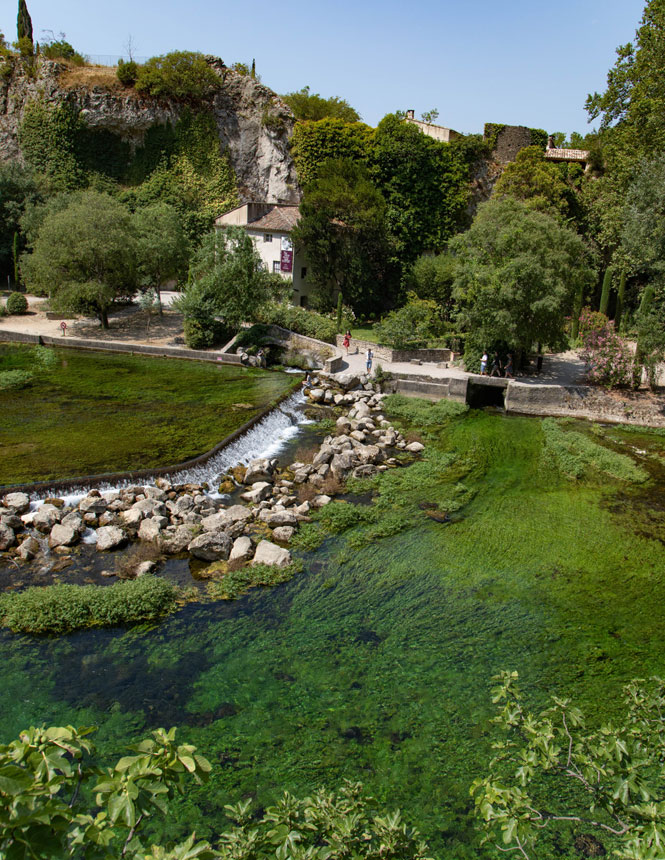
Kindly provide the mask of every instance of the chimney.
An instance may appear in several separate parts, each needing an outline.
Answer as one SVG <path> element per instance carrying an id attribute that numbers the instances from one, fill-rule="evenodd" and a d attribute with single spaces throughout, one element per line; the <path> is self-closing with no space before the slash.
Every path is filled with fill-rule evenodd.
<path id="1" fill-rule="evenodd" d="M 414 109 L 408 109 L 406 112 L 407 119 L 413 120 L 414 118 Z"/>

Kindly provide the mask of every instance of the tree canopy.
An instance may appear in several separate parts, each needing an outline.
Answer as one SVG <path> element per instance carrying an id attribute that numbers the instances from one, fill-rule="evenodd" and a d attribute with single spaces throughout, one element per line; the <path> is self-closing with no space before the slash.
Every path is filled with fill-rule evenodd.
<path id="1" fill-rule="evenodd" d="M 310 86 L 305 86 L 301 90 L 285 94 L 281 98 L 289 106 L 297 120 L 319 120 L 327 118 L 339 119 L 345 122 L 358 122 L 361 118 L 357 111 L 349 105 L 347 101 L 336 96 L 324 98 L 317 93 L 310 93 Z"/>
<path id="2" fill-rule="evenodd" d="M 264 269 L 259 255 L 249 234 L 240 227 L 226 227 L 206 235 L 191 259 L 189 283 L 176 305 L 188 319 L 207 325 L 219 316 L 229 328 L 235 328 L 243 322 L 252 320 L 259 309 L 274 297 L 280 285 L 284 283 L 280 278 L 278 283 L 273 275 Z"/>
<path id="3" fill-rule="evenodd" d="M 509 196 L 522 201 L 530 208 L 551 214 L 565 216 L 569 214 L 569 199 L 571 191 L 562 177 L 558 166 L 546 160 L 541 146 L 530 146 L 519 151 L 514 161 L 507 165 L 494 188 L 494 196 L 498 198 Z"/>
<path id="4" fill-rule="evenodd" d="M 37 293 L 50 295 L 53 308 L 76 312 L 94 312 L 100 319 L 104 327 L 108 327 L 108 310 L 116 296 L 134 294 L 136 280 L 136 252 L 132 234 L 130 213 L 122 204 L 107 194 L 89 190 L 76 193 L 59 201 L 64 207 L 48 213 L 38 231 L 32 253 L 23 257 L 22 271 L 27 287 Z"/>
<path id="5" fill-rule="evenodd" d="M 178 279 L 186 270 L 189 253 L 189 247 L 178 212 L 166 203 L 156 203 L 136 211 L 132 218 L 132 223 L 136 245 L 139 287 L 155 289 L 159 301 L 161 286 L 171 279 Z"/>
<path id="6" fill-rule="evenodd" d="M 358 314 L 370 314 L 390 305 L 398 290 L 399 274 L 391 259 L 393 255 L 387 232 L 385 201 L 363 166 L 348 160 L 339 159 L 324 163 L 316 180 L 306 186 L 300 208 L 301 218 L 293 234 L 294 242 L 305 250 L 308 266 L 308 279 L 315 287 L 322 308 L 331 309 L 338 293 L 342 294 L 344 302 Z"/>
<path id="7" fill-rule="evenodd" d="M 579 236 L 546 214 L 531 210 L 523 203 L 507 198 L 482 204 L 470 230 L 451 239 L 449 249 L 456 256 L 457 270 L 454 286 L 454 295 L 459 304 L 459 319 L 475 343 L 482 347 L 501 342 L 513 349 L 528 352 L 534 342 L 540 342 L 555 346 L 562 341 L 565 316 L 571 311 L 574 297 L 581 287 L 591 282 L 594 275 L 587 248 Z"/>

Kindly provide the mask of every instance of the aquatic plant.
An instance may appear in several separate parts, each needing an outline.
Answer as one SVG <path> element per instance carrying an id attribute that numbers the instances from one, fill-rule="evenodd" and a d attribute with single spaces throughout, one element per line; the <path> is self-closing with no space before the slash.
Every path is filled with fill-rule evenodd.
<path id="1" fill-rule="evenodd" d="M 569 478 L 578 479 L 585 477 L 591 473 L 601 473 L 618 480 L 634 483 L 642 483 L 648 479 L 648 473 L 626 455 L 618 453 L 583 434 L 573 430 L 564 430 L 559 422 L 550 418 L 542 421 L 545 444 L 543 455 L 548 463 L 553 458 L 561 472 Z"/>
<path id="2" fill-rule="evenodd" d="M 31 587 L 21 592 L 8 592 L 0 595 L 0 623 L 15 632 L 34 634 L 61 634 L 84 628 L 126 625 L 142 622 L 155 622 L 176 609 L 177 590 L 171 583 L 153 576 L 147 575 L 134 580 L 118 582 L 108 587 L 62 584 L 40 587 Z"/>
<path id="3" fill-rule="evenodd" d="M 467 412 L 469 407 L 462 403 L 446 399 L 435 402 L 431 402 L 417 398 L 411 398 L 396 393 L 383 399 L 382 405 L 386 412 L 390 415 L 408 422 L 418 427 L 427 427 L 441 424 L 452 418 L 458 417 Z"/>
<path id="4" fill-rule="evenodd" d="M 211 566 L 210 570 L 214 571 L 216 569 L 223 574 L 221 578 L 212 580 L 206 584 L 206 590 L 209 597 L 213 599 L 224 599 L 233 600 L 246 593 L 249 589 L 261 586 L 274 586 L 288 581 L 303 570 L 303 564 L 299 561 L 295 561 L 286 566 L 259 564 L 246 566 L 235 569 L 229 569 L 224 562 Z"/>

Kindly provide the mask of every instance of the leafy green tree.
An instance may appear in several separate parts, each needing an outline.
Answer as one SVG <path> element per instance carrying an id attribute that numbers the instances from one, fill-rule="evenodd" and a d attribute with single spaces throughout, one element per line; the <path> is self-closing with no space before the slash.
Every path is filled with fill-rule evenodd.
<path id="1" fill-rule="evenodd" d="M 275 297 L 277 291 L 276 278 L 264 269 L 259 255 L 249 234 L 241 227 L 226 227 L 207 235 L 193 256 L 190 266 L 189 283 L 182 295 L 173 306 L 182 311 L 187 319 L 207 327 L 219 316 L 228 328 L 236 329 L 243 321 L 251 321 L 262 307 Z M 285 282 L 279 277 L 279 285 Z"/>
<path id="2" fill-rule="evenodd" d="M 318 93 L 311 93 L 308 85 L 298 91 L 287 93 L 281 97 L 292 111 L 297 120 L 316 121 L 327 118 L 335 118 L 347 123 L 352 123 L 360 121 L 361 117 L 355 109 L 351 107 L 347 101 L 336 96 L 323 99 Z"/>
<path id="3" fill-rule="evenodd" d="M 25 0 L 19 0 L 18 4 L 17 27 L 17 37 L 19 44 L 23 40 L 27 40 L 33 46 L 33 28 L 30 14 L 29 14 Z"/>
<path id="4" fill-rule="evenodd" d="M 641 168 L 628 190 L 623 220 L 622 244 L 625 252 L 636 267 L 650 276 L 658 283 L 665 286 L 665 154 L 660 154 L 656 158 L 642 163 Z"/>
<path id="5" fill-rule="evenodd" d="M 360 122 L 346 122 L 338 118 L 327 118 L 322 120 L 296 124 L 291 141 L 291 150 L 300 183 L 304 186 L 316 179 L 321 166 L 327 161 L 337 159 L 347 159 L 363 164 L 367 163 L 370 143 L 375 131 L 369 126 Z"/>
<path id="6" fill-rule="evenodd" d="M 85 64 L 85 58 L 78 52 L 74 48 L 66 39 L 66 35 L 61 32 L 58 39 L 51 33 L 49 38 L 41 43 L 40 47 L 40 51 L 42 55 L 49 59 L 63 59 L 69 61 L 75 65 L 80 66 Z"/>
<path id="7" fill-rule="evenodd" d="M 5 283 L 8 273 L 15 277 L 14 266 L 14 237 L 18 234 L 18 251 L 23 250 L 23 237 L 20 230 L 20 223 L 26 209 L 42 202 L 46 189 L 45 183 L 38 178 L 30 167 L 21 165 L 16 162 L 10 162 L 0 166 L 0 275 Z"/>
<path id="8" fill-rule="evenodd" d="M 182 226 L 182 221 L 177 211 L 166 203 L 155 203 L 145 208 L 137 210 L 132 217 L 136 246 L 138 282 L 142 288 L 150 288 L 155 291 L 158 306 L 161 313 L 161 302 L 160 289 L 168 280 L 180 278 L 186 271 L 189 255 L 189 245 Z"/>
<path id="9" fill-rule="evenodd" d="M 579 236 L 548 215 L 531 210 L 524 204 L 509 198 L 483 203 L 470 230 L 451 239 L 449 249 L 456 257 L 458 265 L 453 293 L 460 306 L 459 321 L 469 334 L 468 343 L 482 346 L 500 342 L 517 351 L 527 354 L 534 342 L 556 345 L 563 341 L 565 316 L 572 310 L 574 298 L 581 286 L 590 283 L 594 275 L 587 248 Z"/>
<path id="10" fill-rule="evenodd" d="M 407 297 L 407 302 L 402 308 L 388 313 L 374 329 L 380 343 L 399 349 L 410 347 L 415 348 L 426 346 L 428 339 L 436 334 L 437 322 L 437 304 L 433 301 L 419 298 L 411 292 Z"/>
<path id="11" fill-rule="evenodd" d="M 127 296 L 134 294 L 136 279 L 136 253 L 130 214 L 122 204 L 108 195 L 93 191 L 72 193 L 63 209 L 49 213 L 41 225 L 31 254 L 23 255 L 22 272 L 27 288 L 42 294 L 50 294 L 53 308 L 76 312 L 94 312 L 99 318 L 104 328 L 108 328 L 108 310 L 119 295 Z"/>
<path id="12" fill-rule="evenodd" d="M 408 287 L 421 299 L 434 301 L 437 305 L 439 315 L 447 321 L 451 318 L 454 306 L 453 295 L 453 286 L 455 278 L 456 268 L 455 258 L 449 254 L 441 254 L 437 255 L 423 255 L 416 260 L 407 281 Z"/>
<path id="13" fill-rule="evenodd" d="M 413 124 L 404 122 L 400 114 L 389 114 L 379 123 L 372 141 L 369 156 L 369 168 L 372 179 L 386 200 L 388 229 L 395 249 L 395 258 L 406 272 L 414 260 L 424 251 L 440 250 L 448 238 L 467 225 L 470 190 L 470 165 L 477 160 L 483 145 L 475 138 L 447 144 L 439 142 L 424 134 Z"/>
<path id="14" fill-rule="evenodd" d="M 557 166 L 551 162 L 547 161 L 541 147 L 531 146 L 520 150 L 515 160 L 506 166 L 494 189 L 494 196 L 498 198 L 507 196 L 522 201 L 530 208 L 552 215 L 569 216 L 569 201 L 572 191 L 563 179 Z"/>
<path id="15" fill-rule="evenodd" d="M 501 672 L 491 698 L 498 708 L 494 721 L 504 737 L 494 743 L 495 754 L 489 765 L 489 775 L 474 781 L 471 790 L 487 841 L 493 841 L 501 850 L 514 852 L 526 859 L 539 856 L 552 831 L 559 833 L 558 853 L 562 851 L 561 838 L 580 849 L 592 847 L 595 856 L 606 853 L 605 844 L 614 849 L 616 855 L 627 860 L 650 860 L 661 856 L 665 839 L 665 819 L 662 806 L 662 763 L 665 752 L 665 724 L 661 716 L 665 702 L 665 683 L 657 677 L 647 682 L 634 680 L 624 688 L 625 719 L 593 730 L 586 729 L 583 712 L 567 699 L 554 697 L 552 706 L 535 715 L 526 709 L 515 672 Z"/>
<path id="16" fill-rule="evenodd" d="M 149 738 L 130 748 L 134 755 L 124 756 L 114 766 L 100 769 L 93 765 L 94 746 L 89 737 L 93 729 L 68 727 L 30 728 L 9 744 L 0 746 L 0 857 L 34 859 L 86 857 L 90 860 L 114 860 L 119 857 L 143 858 L 160 856 L 165 860 L 212 860 L 216 855 L 206 843 L 196 843 L 193 835 L 184 843 L 167 852 L 147 854 L 140 829 L 155 813 L 166 814 L 168 800 L 177 793 L 183 794 L 188 776 L 200 783 L 206 781 L 211 768 L 209 761 L 197 754 L 195 746 L 175 743 L 176 730 L 157 729 Z M 91 808 L 88 794 L 80 790 L 83 786 L 93 793 L 95 801 Z"/>
<path id="17" fill-rule="evenodd" d="M 607 267 L 603 279 L 599 310 L 601 314 L 608 316 L 608 312 L 611 288 L 612 285 L 613 271 L 611 267 Z"/>
<path id="18" fill-rule="evenodd" d="M 188 51 L 176 51 L 168 54 L 151 58 L 139 68 L 135 86 L 138 91 L 157 97 L 172 97 L 178 99 L 198 101 L 211 95 L 221 87 L 221 80 L 202 54 Z"/>
<path id="19" fill-rule="evenodd" d="M 92 763 L 95 749 L 90 737 L 93 727 L 31 727 L 8 745 L 0 746 L 0 857 L 47 860 L 84 857 L 88 860 L 232 860 L 247 858 L 258 860 L 352 857 L 356 860 L 428 860 L 427 847 L 416 830 L 406 826 L 399 811 L 383 812 L 377 809 L 374 800 L 363 795 L 361 785 L 348 782 L 337 792 L 320 790 L 301 800 L 287 792 L 259 816 L 255 815 L 248 800 L 224 807 L 232 827 L 218 835 L 218 849 L 192 835 L 178 845 L 146 845 L 145 825 L 168 813 L 168 801 L 177 794 L 184 794 L 188 779 L 200 784 L 208 781 L 212 765 L 190 744 L 176 744 L 176 729 L 152 731 L 151 737 L 129 748 L 132 755 L 123 756 L 112 766 L 99 768 Z"/>
<path id="20" fill-rule="evenodd" d="M 342 294 L 344 303 L 351 307 L 356 314 L 372 314 L 389 305 L 397 296 L 399 275 L 395 265 L 390 262 L 392 252 L 387 233 L 385 200 L 371 181 L 367 172 L 363 167 L 348 160 L 327 161 L 320 169 L 318 179 L 306 186 L 300 208 L 301 218 L 293 233 L 294 242 L 304 250 L 308 263 L 308 278 L 317 292 L 319 305 L 326 310 L 333 309 L 338 292 Z"/>

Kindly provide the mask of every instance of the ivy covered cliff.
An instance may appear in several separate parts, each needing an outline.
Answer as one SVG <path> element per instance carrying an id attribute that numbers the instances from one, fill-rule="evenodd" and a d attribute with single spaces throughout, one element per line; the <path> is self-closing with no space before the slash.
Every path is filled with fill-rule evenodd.
<path id="1" fill-rule="evenodd" d="M 49 177 L 54 189 L 66 191 L 90 185 L 135 199 L 138 204 L 159 200 L 171 202 L 196 221 L 208 220 L 246 199 L 263 199 L 291 202 L 298 200 L 299 190 L 288 143 L 295 122 L 291 112 L 275 93 L 250 76 L 228 69 L 219 58 L 205 57 L 218 83 L 201 98 L 183 98 L 150 94 L 119 82 L 114 68 L 74 65 L 41 57 L 28 65 L 19 61 L 4 64 L 0 82 L 0 162 L 26 163 Z M 191 223 L 194 232 L 203 225 Z"/>

